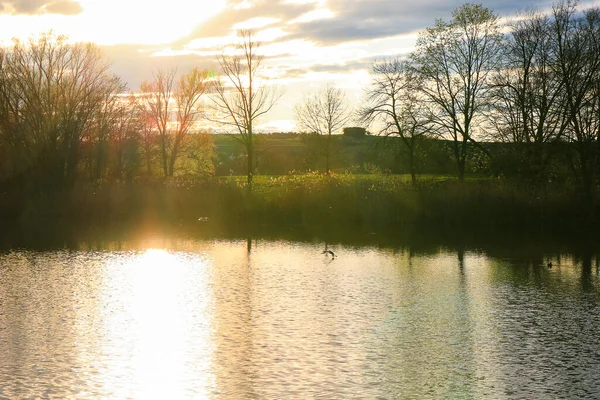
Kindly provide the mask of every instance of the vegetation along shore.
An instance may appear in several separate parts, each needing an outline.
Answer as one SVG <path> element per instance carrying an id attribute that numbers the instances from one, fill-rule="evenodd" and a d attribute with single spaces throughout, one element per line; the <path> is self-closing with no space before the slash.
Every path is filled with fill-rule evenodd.
<path id="1" fill-rule="evenodd" d="M 553 4 L 549 13 L 529 11 L 504 26 L 499 15 L 479 4 L 466 4 L 455 9 L 450 20 L 439 20 L 420 33 L 413 53 L 373 62 L 370 83 L 358 108 L 350 109 L 343 90 L 330 83 L 296 105 L 295 112 L 299 133 L 259 133 L 257 125 L 286 94 L 281 88 L 270 84 L 253 30 L 240 30 L 237 48 L 218 57 L 219 72 L 197 69 L 180 74 L 176 68 L 158 70 L 134 92 L 110 71 L 110 65 L 98 47 L 89 43 L 73 43 L 52 32 L 0 49 L 0 216 L 4 224 L 18 230 L 35 225 L 137 223 L 167 222 L 174 227 L 200 222 L 224 228 L 269 225 L 316 227 L 334 225 L 357 229 L 390 229 L 401 226 L 432 226 L 459 228 L 558 230 L 568 234 L 592 231 L 598 222 L 598 171 L 600 167 L 600 11 L 595 8 L 581 9 L 576 1 L 563 1 Z"/>

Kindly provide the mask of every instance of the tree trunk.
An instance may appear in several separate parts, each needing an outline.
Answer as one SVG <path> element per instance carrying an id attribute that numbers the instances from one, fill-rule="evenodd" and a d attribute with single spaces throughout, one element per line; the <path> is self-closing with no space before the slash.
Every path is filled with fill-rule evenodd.
<path id="1" fill-rule="evenodd" d="M 326 144 L 326 155 L 325 153 L 326 159 L 326 174 L 329 175 L 330 173 L 330 149 L 331 133 L 329 133 L 327 137 Z"/>
<path id="2" fill-rule="evenodd" d="M 457 170 L 459 182 L 464 182 L 465 163 L 465 159 L 464 155 L 465 149 L 465 143 L 463 140 L 462 144 L 459 144 L 458 140 L 455 136 L 453 144 L 453 148 L 455 160 L 457 164 Z"/>
<path id="3" fill-rule="evenodd" d="M 148 176 L 151 176 L 152 174 L 151 146 L 147 143 L 145 143 L 145 154 L 146 164 Z"/>
<path id="4" fill-rule="evenodd" d="M 168 177 L 168 164 L 166 146 L 165 142 L 165 138 L 162 138 L 161 149 L 162 160 L 164 177 Z"/>
<path id="5" fill-rule="evenodd" d="M 414 158 L 415 160 L 414 153 L 414 148 L 411 147 L 409 150 L 409 168 L 411 176 L 411 181 L 413 186 L 417 185 L 416 184 L 416 174 L 415 163 Z"/>
<path id="6" fill-rule="evenodd" d="M 169 166 L 168 175 L 169 177 L 173 177 L 174 173 L 174 168 L 176 160 L 177 150 L 175 149 L 173 149 L 171 156 L 169 160 L 169 163 L 168 168 Z"/>
<path id="7" fill-rule="evenodd" d="M 247 180 L 248 192 L 251 193 L 252 189 L 252 185 L 254 169 L 253 158 L 253 148 L 251 142 L 247 147 Z"/>
<path id="8" fill-rule="evenodd" d="M 457 159 L 458 175 L 459 182 L 464 182 L 465 168 L 465 160 L 462 158 Z"/>
<path id="9" fill-rule="evenodd" d="M 464 182 L 465 170 L 468 151 L 468 144 L 467 135 L 464 135 L 463 138 L 460 148 L 459 153 L 458 164 L 458 168 L 459 182 Z"/>

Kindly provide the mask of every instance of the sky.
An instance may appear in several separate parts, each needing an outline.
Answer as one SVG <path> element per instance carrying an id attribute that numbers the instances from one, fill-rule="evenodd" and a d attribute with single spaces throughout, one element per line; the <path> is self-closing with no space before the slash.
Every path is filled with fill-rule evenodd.
<path id="1" fill-rule="evenodd" d="M 252 28 L 262 45 L 260 49 L 265 58 L 265 73 L 272 83 L 284 88 L 285 93 L 276 106 L 259 125 L 265 131 L 295 131 L 293 106 L 329 82 L 345 90 L 350 107 L 359 103 L 370 80 L 369 71 L 374 60 L 405 55 L 413 50 L 419 31 L 434 24 L 436 17 L 449 21 L 451 12 L 465 2 L 452 0 L 424 0 L 412 1 L 390 0 L 7 0 L 0 0 L 0 42 L 7 43 L 14 37 L 23 38 L 50 30 L 67 35 L 72 41 L 93 41 L 101 47 L 112 64 L 113 72 L 122 78 L 134 92 L 138 90 L 141 82 L 150 79 L 157 68 L 176 67 L 180 73 L 195 67 L 218 70 L 216 58 L 228 44 L 235 42 L 237 29 Z M 484 0 L 483 5 L 492 9 L 503 18 L 509 18 L 528 8 L 550 9 L 552 0 Z M 590 5 L 600 5 L 600 0 L 589 0 Z"/>

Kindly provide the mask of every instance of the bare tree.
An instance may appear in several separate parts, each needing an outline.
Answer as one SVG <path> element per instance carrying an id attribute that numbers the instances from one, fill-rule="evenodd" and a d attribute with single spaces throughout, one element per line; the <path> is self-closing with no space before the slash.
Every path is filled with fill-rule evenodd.
<path id="1" fill-rule="evenodd" d="M 113 116 L 109 132 L 109 139 L 111 146 L 111 175 L 116 179 L 121 179 L 124 175 L 129 177 L 137 170 L 140 164 L 138 160 L 141 146 L 141 137 L 143 129 L 143 117 L 137 104 L 138 98 L 132 94 L 119 97 L 119 98 L 112 111 Z"/>
<path id="2" fill-rule="evenodd" d="M 24 42 L 14 39 L 12 47 L 5 50 L 0 75 L 0 139 L 12 158 L 13 174 L 21 174 L 38 183 L 38 187 L 73 183 L 76 176 L 81 155 L 81 146 L 90 134 L 92 128 L 107 100 L 124 90 L 124 86 L 118 78 L 109 72 L 109 66 L 99 48 L 89 43 L 68 43 L 65 37 L 47 33 Z"/>
<path id="3" fill-rule="evenodd" d="M 520 168 L 524 168 L 531 172 L 536 180 L 543 182 L 550 156 L 548 149 L 549 144 L 556 142 L 560 136 L 561 131 L 562 115 L 560 103 L 563 85 L 559 75 L 555 70 L 556 54 L 551 38 L 551 26 L 548 17 L 538 12 L 530 11 L 512 25 L 511 33 L 505 45 L 504 60 L 493 78 L 493 87 L 492 91 L 494 102 L 493 110 L 490 114 L 490 120 L 495 128 L 492 137 L 497 140 L 524 144 Z"/>
<path id="4" fill-rule="evenodd" d="M 419 139 L 433 130 L 420 104 L 420 95 L 418 83 L 407 63 L 397 59 L 374 62 L 372 69 L 372 83 L 366 91 L 366 104 L 359 112 L 360 118 L 367 123 L 375 126 L 379 134 L 388 137 L 397 137 L 401 140 L 403 147 L 407 150 L 409 158 L 409 168 L 413 185 L 416 184 L 416 150 Z"/>
<path id="5" fill-rule="evenodd" d="M 152 81 L 146 81 L 141 84 L 142 97 L 141 101 L 148 118 L 158 135 L 162 168 L 165 177 L 173 177 L 175 166 L 185 139 L 199 116 L 201 111 L 200 102 L 202 96 L 208 91 L 210 84 L 208 71 L 195 68 L 175 81 L 177 69 L 159 70 L 154 73 Z"/>
<path id="6" fill-rule="evenodd" d="M 90 179 L 95 180 L 112 178 L 120 179 L 125 171 L 131 173 L 137 156 L 142 128 L 140 111 L 136 104 L 137 100 L 136 95 L 124 93 L 116 96 L 108 96 L 90 126 L 89 132 L 86 136 L 86 158 L 85 169 Z"/>
<path id="7" fill-rule="evenodd" d="M 413 64 L 423 82 L 421 90 L 424 95 L 432 123 L 436 124 L 444 135 L 448 135 L 452 142 L 452 152 L 457 164 L 459 181 L 464 179 L 465 167 L 469 152 L 469 148 L 478 144 L 475 136 L 482 113 L 489 107 L 488 93 L 489 89 L 488 80 L 498 61 L 502 36 L 498 24 L 498 17 L 489 9 L 482 6 L 467 3 L 453 11 L 451 22 L 437 20 L 434 26 L 420 34 L 415 51 L 412 55 Z"/>
<path id="8" fill-rule="evenodd" d="M 295 117 L 298 124 L 303 130 L 319 135 L 325 139 L 324 153 L 326 162 L 325 167 L 326 173 L 330 174 L 330 161 L 332 149 L 332 134 L 340 130 L 348 121 L 350 117 L 345 99 L 345 94 L 342 90 L 337 88 L 329 82 L 323 89 L 308 97 L 302 103 L 295 105 Z"/>
<path id="9" fill-rule="evenodd" d="M 153 81 L 145 81 L 141 83 L 140 90 L 143 96 L 141 102 L 147 117 L 146 121 L 151 123 L 152 128 L 156 130 L 160 145 L 161 162 L 164 176 L 166 177 L 170 176 L 168 167 L 169 163 L 169 152 L 171 139 L 170 122 L 175 106 L 174 99 L 174 83 L 176 72 L 175 68 L 168 70 L 161 69 L 153 73 Z"/>
<path id="10" fill-rule="evenodd" d="M 553 8 L 554 21 L 552 28 L 552 39 L 557 58 L 556 69 L 564 89 L 564 94 L 561 99 L 564 110 L 563 128 L 565 137 L 572 144 L 577 157 L 572 166 L 580 180 L 589 205 L 595 205 L 595 193 L 600 155 L 599 147 L 600 143 L 600 9 L 592 8 L 579 13 L 576 1 L 567 0 L 556 4 Z"/>
<path id="11" fill-rule="evenodd" d="M 153 121 L 151 117 L 146 112 L 142 112 L 141 117 L 141 142 L 144 160 L 144 162 L 146 165 L 146 173 L 148 177 L 152 176 L 153 172 L 152 166 L 156 157 L 156 150 L 157 134 L 153 128 Z"/>
<path id="12" fill-rule="evenodd" d="M 276 87 L 265 85 L 260 79 L 263 57 L 257 53 L 261 43 L 253 40 L 253 30 L 242 30 L 238 32 L 239 41 L 237 45 L 235 54 L 231 55 L 222 54 L 218 59 L 223 74 L 215 83 L 213 100 L 215 111 L 217 115 L 216 121 L 236 131 L 239 136 L 233 136 L 241 141 L 247 151 L 247 177 L 248 191 L 252 191 L 252 180 L 254 172 L 254 156 L 255 144 L 253 138 L 255 121 L 270 111 L 282 94 Z"/>

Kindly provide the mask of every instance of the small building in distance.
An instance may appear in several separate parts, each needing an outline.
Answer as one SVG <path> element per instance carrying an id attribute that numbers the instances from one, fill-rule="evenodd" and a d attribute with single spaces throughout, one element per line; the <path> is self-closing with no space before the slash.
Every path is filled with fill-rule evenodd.
<path id="1" fill-rule="evenodd" d="M 347 128 L 343 128 L 343 135 L 347 137 L 358 138 L 363 138 L 365 137 L 367 133 L 365 128 L 361 127 L 345 127 Z"/>

